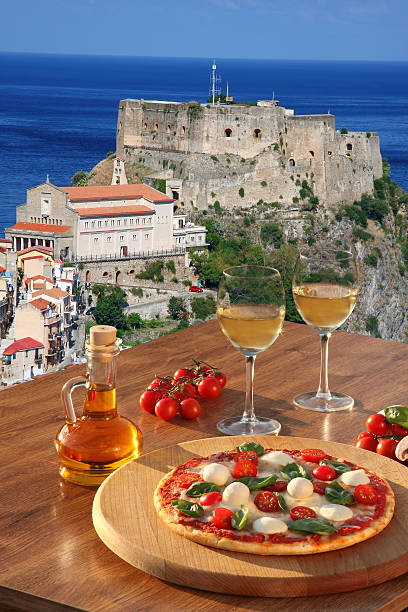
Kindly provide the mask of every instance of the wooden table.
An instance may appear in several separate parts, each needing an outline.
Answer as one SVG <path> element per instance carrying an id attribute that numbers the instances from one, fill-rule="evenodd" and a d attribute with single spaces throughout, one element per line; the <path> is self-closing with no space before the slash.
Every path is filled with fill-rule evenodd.
<path id="1" fill-rule="evenodd" d="M 190 589 L 163 582 L 139 571 L 117 557 L 99 540 L 92 526 L 91 510 L 94 491 L 62 482 L 58 475 L 58 464 L 53 445 L 55 433 L 64 420 L 59 398 L 60 389 L 66 380 L 81 373 L 84 367 L 77 366 L 0 392 L 1 461 L 0 466 L 0 551 L 0 610 L 85 610 L 115 612 L 150 610 L 182 611 L 233 611 L 264 610 L 287 611 L 289 607 L 297 610 L 398 611 L 408 605 L 408 574 L 378 586 L 350 593 L 292 600 L 228 596 Z M 215 320 L 122 352 L 119 359 L 118 398 L 120 413 L 136 420 L 144 435 L 144 452 L 183 441 L 218 435 L 215 423 L 223 416 L 241 413 L 244 399 L 244 359 L 223 337 Z M 408 346 L 383 340 L 337 332 L 332 339 L 329 362 L 331 388 L 352 394 L 357 402 L 354 411 L 327 415 L 294 408 L 290 400 L 296 393 L 315 389 L 319 381 L 319 342 L 317 334 L 304 325 L 285 323 L 284 332 L 273 347 L 257 358 L 255 380 L 255 404 L 258 415 L 275 415 L 282 423 L 282 435 L 305 436 L 352 444 L 357 433 L 363 429 L 367 415 L 391 404 L 408 402 L 407 370 Z M 166 375 L 193 359 L 198 358 L 217 365 L 228 374 L 227 386 L 220 398 L 204 405 L 199 421 L 186 421 L 178 416 L 171 422 L 163 422 L 139 409 L 137 398 L 156 373 Z M 78 405 L 81 392 L 77 391 Z"/>

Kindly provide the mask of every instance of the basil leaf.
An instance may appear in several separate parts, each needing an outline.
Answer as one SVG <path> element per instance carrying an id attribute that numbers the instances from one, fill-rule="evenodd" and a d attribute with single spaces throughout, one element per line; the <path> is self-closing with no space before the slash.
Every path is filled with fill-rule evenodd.
<path id="1" fill-rule="evenodd" d="M 408 406 L 402 406 L 396 405 L 387 407 L 384 411 L 386 420 L 391 423 L 400 425 L 408 429 Z"/>
<path id="2" fill-rule="evenodd" d="M 355 503 L 355 500 L 353 494 L 346 490 L 337 482 L 333 481 L 328 484 L 325 489 L 325 495 L 328 501 L 332 503 L 344 505 L 350 505 Z"/>
<path id="3" fill-rule="evenodd" d="M 328 460 L 324 459 L 320 461 L 320 465 L 325 465 L 331 467 L 335 470 L 337 474 L 341 474 L 343 473 L 351 470 L 350 466 L 342 462 L 334 460 Z"/>
<path id="4" fill-rule="evenodd" d="M 274 492 L 274 494 L 277 498 L 278 499 L 279 507 L 282 509 L 280 510 L 287 511 L 288 509 L 288 507 L 286 502 L 282 494 L 278 492 Z"/>
<path id="5" fill-rule="evenodd" d="M 324 535 L 329 535 L 334 533 L 338 530 L 333 524 L 328 521 L 324 519 L 312 518 L 304 518 L 288 523 L 288 528 L 293 530 L 302 531 Z"/>
<path id="6" fill-rule="evenodd" d="M 208 482 L 197 481 L 192 484 L 186 492 L 187 495 L 191 497 L 199 497 L 204 494 L 214 491 L 220 492 L 220 487 L 215 484 Z"/>
<path id="7" fill-rule="evenodd" d="M 250 477 L 244 477 L 239 479 L 235 479 L 234 482 L 241 482 L 247 486 L 252 491 L 261 489 L 274 484 L 277 479 L 277 475 L 273 474 L 264 478 Z"/>
<path id="8" fill-rule="evenodd" d="M 232 527 L 238 530 L 242 530 L 245 526 L 247 522 L 248 514 L 248 508 L 246 508 L 242 507 L 241 510 L 237 511 L 231 518 L 231 523 Z"/>
<path id="9" fill-rule="evenodd" d="M 183 514 L 187 516 L 196 517 L 201 517 L 204 513 L 204 508 L 200 504 L 181 499 L 175 499 L 170 503 Z"/>
<path id="10" fill-rule="evenodd" d="M 235 448 L 238 452 L 251 451 L 255 452 L 258 456 L 262 456 L 263 455 L 265 451 L 264 447 L 257 443 L 248 441 L 249 442 L 245 442 Z"/>
<path id="11" fill-rule="evenodd" d="M 295 462 L 292 462 L 281 468 L 280 473 L 284 480 L 289 481 L 297 477 L 302 477 L 306 478 L 310 480 L 311 478 L 306 471 L 303 466 L 300 465 Z"/>

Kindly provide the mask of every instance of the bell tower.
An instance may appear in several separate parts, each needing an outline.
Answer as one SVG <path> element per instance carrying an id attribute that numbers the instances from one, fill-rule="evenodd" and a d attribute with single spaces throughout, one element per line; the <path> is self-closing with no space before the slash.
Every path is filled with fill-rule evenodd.
<path id="1" fill-rule="evenodd" d="M 113 169 L 112 180 L 111 185 L 117 185 L 115 184 L 121 185 L 128 184 L 125 168 L 125 159 L 117 156 L 113 161 Z"/>

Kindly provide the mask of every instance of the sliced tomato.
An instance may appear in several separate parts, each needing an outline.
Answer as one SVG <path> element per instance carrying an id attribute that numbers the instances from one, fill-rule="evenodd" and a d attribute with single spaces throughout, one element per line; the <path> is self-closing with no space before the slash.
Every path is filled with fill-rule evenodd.
<path id="1" fill-rule="evenodd" d="M 234 455 L 233 460 L 236 462 L 243 460 L 246 460 L 251 462 L 255 464 L 256 466 L 258 463 L 258 455 L 253 451 L 241 451 L 243 452 L 238 452 Z"/>
<path id="2" fill-rule="evenodd" d="M 255 464 L 250 461 L 244 460 L 239 460 L 235 465 L 233 470 L 233 474 L 234 478 L 241 478 L 250 476 L 252 477 L 256 476 L 257 472 L 257 468 Z"/>
<path id="3" fill-rule="evenodd" d="M 179 487 L 183 489 L 188 489 L 194 482 L 203 480 L 201 476 L 198 473 L 186 472 L 176 477 L 176 482 Z"/>
<path id="4" fill-rule="evenodd" d="M 358 485 L 354 490 L 354 497 L 357 502 L 366 505 L 375 505 L 377 501 L 377 493 L 374 488 L 370 485 Z"/>
<path id="5" fill-rule="evenodd" d="M 316 518 L 317 516 L 316 512 L 310 508 L 303 506 L 296 506 L 290 510 L 290 516 L 293 521 L 295 521 L 299 519 L 308 518 Z"/>
<path id="6" fill-rule="evenodd" d="M 224 529 L 232 529 L 231 520 L 232 515 L 233 516 L 234 512 L 226 508 L 222 507 L 219 507 L 214 510 L 213 515 L 213 523 L 217 528 Z"/>
<path id="7" fill-rule="evenodd" d="M 332 467 L 325 465 L 319 465 L 314 468 L 312 472 L 313 476 L 319 480 L 327 481 L 331 481 L 335 479 L 337 476 L 336 472 Z"/>
<path id="8" fill-rule="evenodd" d="M 313 491 L 321 495 L 325 495 L 325 490 L 328 485 L 328 482 L 326 482 L 318 481 L 318 480 L 313 482 Z"/>
<path id="9" fill-rule="evenodd" d="M 279 510 L 279 504 L 278 499 L 273 492 L 267 491 L 265 490 L 258 493 L 254 499 L 254 503 L 257 508 L 263 512 L 275 512 Z"/>
<path id="10" fill-rule="evenodd" d="M 308 462 L 317 463 L 318 463 L 327 456 L 326 455 L 326 454 L 323 450 L 315 448 L 311 448 L 309 449 L 305 449 L 301 451 L 301 455 L 302 459 Z"/>
<path id="11" fill-rule="evenodd" d="M 211 506 L 221 502 L 222 498 L 222 494 L 216 491 L 213 491 L 202 495 L 199 500 L 200 505 L 205 506 Z"/>
<path id="12" fill-rule="evenodd" d="M 281 492 L 286 490 L 287 488 L 288 482 L 286 481 L 281 481 L 277 480 L 273 485 L 266 486 L 264 490 L 270 491 L 273 492 Z"/>

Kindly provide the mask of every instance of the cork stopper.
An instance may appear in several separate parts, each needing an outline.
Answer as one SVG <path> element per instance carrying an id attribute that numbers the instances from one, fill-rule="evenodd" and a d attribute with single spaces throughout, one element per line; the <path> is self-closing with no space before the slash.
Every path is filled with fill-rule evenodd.
<path id="1" fill-rule="evenodd" d="M 115 327 L 106 325 L 97 325 L 90 328 L 90 334 L 89 343 L 90 347 L 104 347 L 112 345 L 116 342 L 116 335 L 117 331 Z"/>

